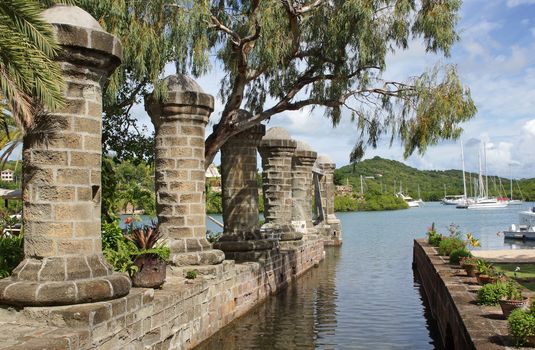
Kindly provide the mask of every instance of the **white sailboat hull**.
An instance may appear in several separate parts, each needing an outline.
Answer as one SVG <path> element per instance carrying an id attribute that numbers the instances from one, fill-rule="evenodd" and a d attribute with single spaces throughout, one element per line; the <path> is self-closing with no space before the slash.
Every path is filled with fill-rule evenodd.
<path id="1" fill-rule="evenodd" d="M 477 202 L 469 205 L 468 205 L 467 209 L 472 210 L 481 210 L 500 209 L 507 208 L 507 202 L 502 202 L 492 199 L 482 199 L 484 200 L 475 201 Z"/>

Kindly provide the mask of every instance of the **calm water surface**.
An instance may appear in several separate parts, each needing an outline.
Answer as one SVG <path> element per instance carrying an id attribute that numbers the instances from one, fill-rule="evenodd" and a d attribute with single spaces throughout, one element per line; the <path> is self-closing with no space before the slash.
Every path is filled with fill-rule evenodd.
<path id="1" fill-rule="evenodd" d="M 423 304 L 418 284 L 414 279 L 412 268 L 412 239 L 425 236 L 426 228 L 434 221 L 439 231 L 444 233 L 449 224 L 456 223 L 463 232 L 470 231 L 481 240 L 482 249 L 499 249 L 520 247 L 518 244 L 504 244 L 503 238 L 495 233 L 517 222 L 518 211 L 525 207 L 488 211 L 468 211 L 433 203 L 414 209 L 390 212 L 348 213 L 337 214 L 343 225 L 343 247 L 327 249 L 327 258 L 319 267 L 307 273 L 289 288 L 256 308 L 221 331 L 197 349 L 427 349 L 435 349 L 433 338 L 434 330 L 425 315 L 427 311 Z M 209 222 L 209 229 L 217 231 Z"/>

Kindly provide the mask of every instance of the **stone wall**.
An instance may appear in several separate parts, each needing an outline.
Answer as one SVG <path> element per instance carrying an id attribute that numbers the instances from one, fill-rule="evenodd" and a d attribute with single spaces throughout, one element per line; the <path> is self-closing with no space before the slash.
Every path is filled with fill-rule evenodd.
<path id="1" fill-rule="evenodd" d="M 42 349 L 44 345 L 56 349 L 191 349 L 226 325 L 248 311 L 267 297 L 277 292 L 297 277 L 318 263 L 323 257 L 323 244 L 321 240 L 311 240 L 294 250 L 283 250 L 261 263 L 253 262 L 238 264 L 228 260 L 218 265 L 199 267 L 200 276 L 193 280 L 187 280 L 183 277 L 185 270 L 180 268 L 170 268 L 168 279 L 161 290 L 133 288 L 128 296 L 109 301 L 89 304 L 57 307 L 28 307 L 18 312 L 3 310 L 10 316 L 5 316 L 0 308 L 0 349 Z"/>
<path id="2" fill-rule="evenodd" d="M 476 278 L 466 276 L 465 272 L 457 265 L 450 265 L 447 257 L 439 256 L 435 248 L 431 246 L 423 239 L 414 240 L 413 259 L 413 266 L 423 289 L 427 303 L 432 315 L 436 322 L 442 343 L 443 349 L 505 349 L 505 344 L 512 345 L 512 341 L 507 338 L 507 321 L 502 318 L 500 307 L 481 307 L 476 304 L 476 292 L 480 287 L 477 283 Z"/>

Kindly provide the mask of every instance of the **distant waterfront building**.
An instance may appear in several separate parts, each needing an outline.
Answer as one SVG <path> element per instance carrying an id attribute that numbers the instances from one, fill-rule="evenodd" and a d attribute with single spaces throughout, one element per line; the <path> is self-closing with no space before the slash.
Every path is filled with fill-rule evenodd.
<path id="1" fill-rule="evenodd" d="M 13 176 L 14 172 L 14 171 L 10 169 L 6 169 L 6 170 L 1 171 L 0 176 L 1 180 L 7 182 L 13 182 L 14 178 Z"/>
<path id="2" fill-rule="evenodd" d="M 205 173 L 206 180 L 208 184 L 213 187 L 220 187 L 221 185 L 221 175 L 217 167 L 212 163 L 209 166 L 206 170 Z"/>

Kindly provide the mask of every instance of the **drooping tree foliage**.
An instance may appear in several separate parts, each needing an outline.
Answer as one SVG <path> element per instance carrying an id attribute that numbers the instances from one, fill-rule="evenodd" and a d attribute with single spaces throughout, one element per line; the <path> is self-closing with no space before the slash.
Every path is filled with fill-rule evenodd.
<path id="1" fill-rule="evenodd" d="M 323 108 L 335 126 L 346 113 L 358 124 L 360 132 L 351 155 L 352 160 L 359 160 L 367 146 L 376 146 L 381 136 L 387 135 L 402 142 L 407 156 L 439 141 L 458 137 L 461 131 L 460 124 L 473 116 L 476 110 L 468 89 L 462 85 L 454 66 L 433 67 L 428 71 L 404 81 L 389 80 L 385 75 L 387 54 L 406 49 L 412 39 L 421 39 L 429 52 L 441 52 L 447 56 L 458 37 L 455 29 L 461 0 L 241 0 L 111 0 L 105 1 L 77 0 L 78 4 L 95 16 L 105 29 L 119 36 L 124 46 L 124 62 L 113 76 L 105 97 L 105 146 L 121 155 L 138 154 L 151 140 L 136 136 L 132 145 L 132 133 L 136 134 L 136 119 L 132 113 L 132 105 L 140 101 L 143 94 L 153 89 L 164 99 L 167 92 L 157 84 L 166 64 L 174 63 L 178 71 L 200 76 L 213 66 L 225 71 L 220 91 L 224 106 L 219 122 L 206 141 L 207 166 L 229 137 L 277 114 L 310 106 Z"/>

